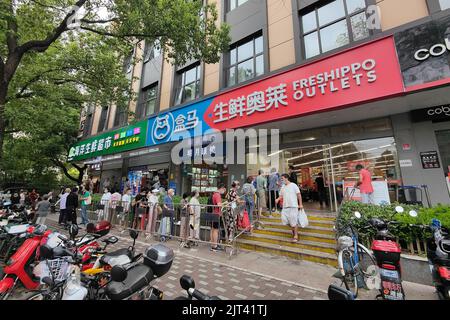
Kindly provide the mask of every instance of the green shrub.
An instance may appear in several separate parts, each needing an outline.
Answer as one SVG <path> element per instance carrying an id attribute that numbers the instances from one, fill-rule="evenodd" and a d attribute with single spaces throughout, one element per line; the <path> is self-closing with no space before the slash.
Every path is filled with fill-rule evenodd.
<path id="1" fill-rule="evenodd" d="M 404 213 L 395 213 L 395 207 L 400 204 L 396 203 L 389 205 L 383 205 L 379 206 L 359 203 L 353 201 L 344 203 L 341 207 L 337 223 L 338 231 L 342 232 L 344 226 L 351 220 L 352 225 L 358 232 L 361 238 L 366 241 L 374 237 L 376 233 L 376 229 L 371 228 L 363 230 L 361 229 L 369 224 L 368 219 L 375 217 L 388 221 L 394 220 L 400 223 L 390 225 L 389 230 L 393 235 L 401 240 L 408 242 L 412 241 L 416 239 L 423 241 L 430 236 L 429 232 L 417 227 L 417 225 L 429 225 L 434 217 L 441 221 L 442 225 L 448 228 L 450 227 L 450 206 L 441 205 L 431 208 L 425 208 L 409 205 L 401 205 L 404 209 Z M 354 211 L 361 212 L 362 219 L 354 219 Z M 418 212 L 418 217 L 411 217 L 409 214 L 410 209 Z"/>

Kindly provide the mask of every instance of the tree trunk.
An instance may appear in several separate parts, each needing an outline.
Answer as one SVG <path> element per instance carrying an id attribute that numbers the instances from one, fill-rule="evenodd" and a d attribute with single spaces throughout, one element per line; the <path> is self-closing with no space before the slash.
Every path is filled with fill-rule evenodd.
<path id="1" fill-rule="evenodd" d="M 7 84 L 1 81 L 1 78 L 0 81 L 0 170 L 2 167 L 3 151 L 3 147 L 5 136 L 6 127 L 5 114 L 6 99 L 7 91 Z"/>

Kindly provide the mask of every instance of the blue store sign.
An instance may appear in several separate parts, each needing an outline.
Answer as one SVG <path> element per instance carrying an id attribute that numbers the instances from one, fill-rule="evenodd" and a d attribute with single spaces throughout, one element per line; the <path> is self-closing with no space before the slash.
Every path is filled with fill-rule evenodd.
<path id="1" fill-rule="evenodd" d="M 212 128 L 204 121 L 206 110 L 210 105 L 213 99 L 211 98 L 173 111 L 165 112 L 149 119 L 147 137 L 147 146 L 159 145 L 164 143 L 180 141 L 184 138 L 189 138 L 202 135 L 208 130 Z"/>

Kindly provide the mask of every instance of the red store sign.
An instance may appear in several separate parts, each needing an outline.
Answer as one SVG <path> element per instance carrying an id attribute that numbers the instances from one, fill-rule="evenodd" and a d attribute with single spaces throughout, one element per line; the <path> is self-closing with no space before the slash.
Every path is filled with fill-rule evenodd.
<path id="1" fill-rule="evenodd" d="M 324 59 L 233 90 L 215 97 L 205 113 L 204 118 L 209 126 L 221 130 L 244 127 L 282 119 L 289 118 L 362 103 L 403 93 L 404 89 L 399 64 L 397 59 L 395 45 L 392 37 L 388 37 L 349 50 Z"/>

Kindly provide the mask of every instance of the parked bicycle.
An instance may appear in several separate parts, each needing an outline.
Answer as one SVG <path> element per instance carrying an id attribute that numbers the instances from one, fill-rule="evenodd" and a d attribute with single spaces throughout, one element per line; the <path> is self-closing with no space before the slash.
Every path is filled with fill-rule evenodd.
<path id="1" fill-rule="evenodd" d="M 357 297 L 359 287 L 365 287 L 368 281 L 375 282 L 378 275 L 378 271 L 376 267 L 376 260 L 369 250 L 359 242 L 358 233 L 352 225 L 353 218 L 349 223 L 343 226 L 339 233 L 348 234 L 339 237 L 337 242 L 338 260 L 339 271 L 342 277 L 342 284 L 352 293 L 354 298 Z M 361 214 L 359 212 L 355 212 L 355 218 L 361 218 Z"/>

